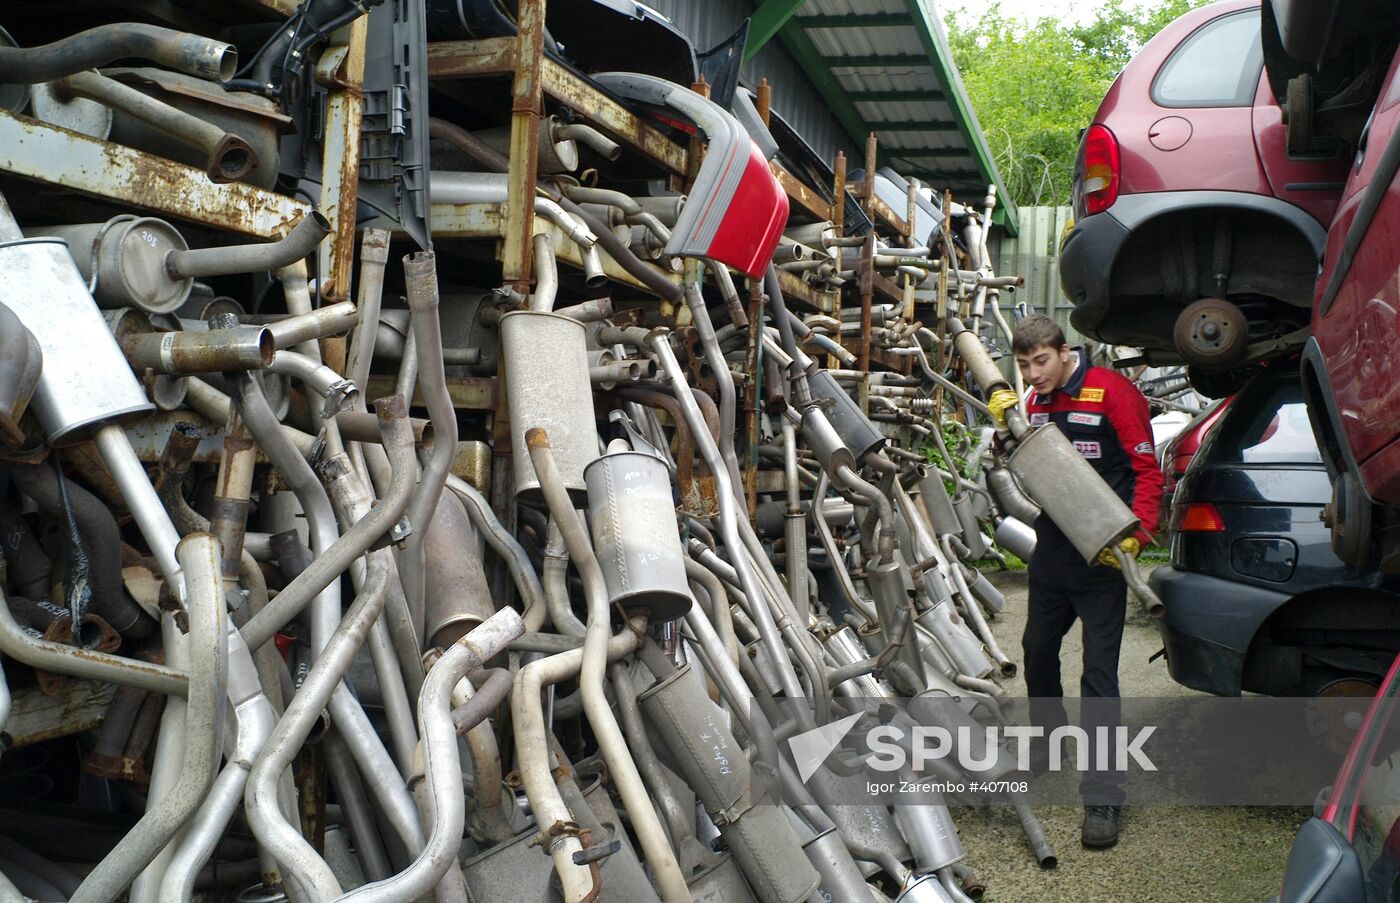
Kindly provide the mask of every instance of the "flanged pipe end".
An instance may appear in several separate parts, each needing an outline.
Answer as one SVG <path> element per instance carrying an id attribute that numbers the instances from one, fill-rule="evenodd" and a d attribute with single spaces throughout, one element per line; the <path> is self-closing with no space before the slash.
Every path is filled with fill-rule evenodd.
<path id="1" fill-rule="evenodd" d="M 206 173 L 213 182 L 223 184 L 242 180 L 260 164 L 260 158 L 254 149 L 243 138 L 231 133 L 226 133 L 212 151 Z"/>
<path id="2" fill-rule="evenodd" d="M 525 437 L 526 444 L 528 449 L 543 448 L 552 448 L 547 432 L 541 428 L 536 427 L 526 430 Z"/>

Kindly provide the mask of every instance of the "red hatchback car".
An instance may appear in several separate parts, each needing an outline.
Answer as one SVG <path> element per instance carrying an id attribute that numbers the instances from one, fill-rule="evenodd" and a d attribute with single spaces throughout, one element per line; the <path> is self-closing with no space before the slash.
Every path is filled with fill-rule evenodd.
<path id="1" fill-rule="evenodd" d="M 1230 0 L 1187 12 L 1149 41 L 1114 81 L 1082 139 L 1073 187 L 1074 225 L 1060 248 L 1061 287 L 1075 305 L 1071 321 L 1082 334 L 1109 343 L 1143 347 L 1152 364 L 1186 363 L 1197 391 L 1217 397 L 1231 392 L 1242 364 L 1297 351 L 1305 338 L 1318 259 L 1346 174 L 1349 153 L 1341 142 L 1322 137 L 1300 155 L 1286 151 L 1286 122 L 1263 71 L 1259 0 Z"/>
<path id="2" fill-rule="evenodd" d="M 1313 313 L 1313 337 L 1304 349 L 1302 371 L 1315 431 L 1334 479 L 1333 500 L 1327 511 L 1338 556 L 1360 568 L 1379 561 L 1388 571 L 1400 562 L 1400 442 L 1400 305 L 1400 77 L 1400 56 L 1394 56 L 1359 144 L 1338 212 L 1330 230 Z"/>

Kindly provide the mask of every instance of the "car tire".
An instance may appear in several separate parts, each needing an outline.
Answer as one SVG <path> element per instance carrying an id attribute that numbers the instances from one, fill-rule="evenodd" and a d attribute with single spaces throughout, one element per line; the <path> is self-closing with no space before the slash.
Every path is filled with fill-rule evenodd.
<path id="1" fill-rule="evenodd" d="M 1222 369 L 1237 365 L 1244 361 L 1248 345 L 1248 320 L 1238 306 L 1224 299 L 1204 298 L 1189 305 L 1178 315 L 1173 332 L 1173 340 L 1178 352 L 1188 365 L 1209 369 Z"/>
<path id="2" fill-rule="evenodd" d="M 1374 695 L 1379 689 L 1380 679 L 1375 675 L 1322 666 L 1309 667 L 1305 666 L 1301 675 L 1299 696 L 1333 700 L 1352 699 L 1354 703 L 1328 703 L 1315 709 L 1308 726 L 1313 739 L 1337 755 L 1344 755 L 1352 742 Z"/>
<path id="3" fill-rule="evenodd" d="M 1366 697 L 1373 696 L 1379 686 L 1380 681 L 1375 674 L 1348 671 L 1329 667 L 1304 667 L 1299 686 L 1303 695 L 1314 697 Z"/>
<path id="4" fill-rule="evenodd" d="M 1373 506 L 1359 480 L 1348 470 L 1344 470 L 1334 479 L 1331 502 L 1323 509 L 1322 518 L 1330 530 L 1332 551 L 1347 565 L 1358 568 L 1365 568 L 1371 563 L 1373 547 Z"/>

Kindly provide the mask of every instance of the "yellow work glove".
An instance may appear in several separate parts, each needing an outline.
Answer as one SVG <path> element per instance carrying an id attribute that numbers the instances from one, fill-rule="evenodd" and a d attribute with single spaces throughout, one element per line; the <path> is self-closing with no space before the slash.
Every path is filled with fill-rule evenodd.
<path id="1" fill-rule="evenodd" d="M 1136 558 L 1141 550 L 1140 540 L 1133 536 L 1129 536 L 1119 542 L 1117 547 L 1130 557 Z M 1117 569 L 1121 569 L 1120 563 L 1111 548 L 1105 548 L 1100 553 L 1098 557 L 1099 562 Z"/>
<path id="2" fill-rule="evenodd" d="M 987 403 L 992 417 L 997 426 L 1004 430 L 1007 426 L 1005 416 L 1005 412 L 1015 407 L 1019 399 L 1014 390 L 1004 388 L 993 391 Z"/>

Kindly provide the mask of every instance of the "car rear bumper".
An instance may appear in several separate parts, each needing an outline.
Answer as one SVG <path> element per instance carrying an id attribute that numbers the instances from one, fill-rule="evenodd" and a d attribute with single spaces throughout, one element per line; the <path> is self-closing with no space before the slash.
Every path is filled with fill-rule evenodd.
<path id="1" fill-rule="evenodd" d="M 1149 581 L 1165 606 L 1165 614 L 1160 624 L 1170 674 L 1173 680 L 1189 688 L 1222 696 L 1237 696 L 1241 693 L 1243 668 L 1250 643 L 1262 622 L 1289 599 L 1289 595 L 1168 566 L 1154 570 Z"/>
<path id="2" fill-rule="evenodd" d="M 1072 316 L 1075 329 L 1092 336 L 1095 329 L 1108 313 L 1110 300 L 1109 289 L 1113 263 L 1132 233 L 1110 210 L 1076 221 L 1060 245 L 1059 260 L 1061 288 L 1075 306 Z M 1131 205 L 1132 197 L 1123 197 L 1119 202 Z"/>

